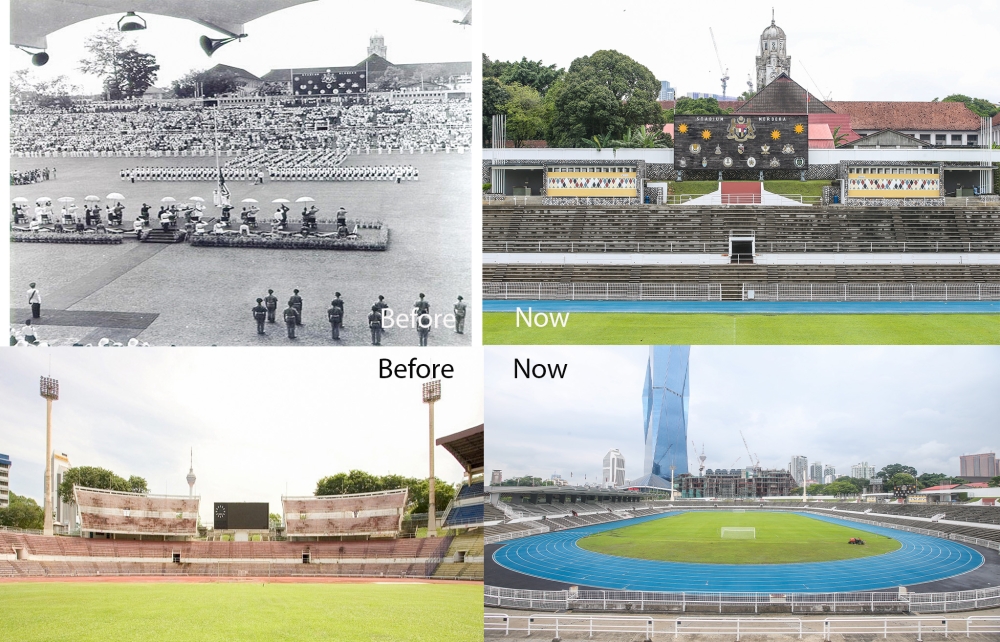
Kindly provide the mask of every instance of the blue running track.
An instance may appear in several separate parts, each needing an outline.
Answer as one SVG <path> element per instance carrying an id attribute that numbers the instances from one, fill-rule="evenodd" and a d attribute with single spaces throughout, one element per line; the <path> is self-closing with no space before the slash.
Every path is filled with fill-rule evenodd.
<path id="1" fill-rule="evenodd" d="M 529 307 L 535 312 L 624 313 L 752 314 L 763 315 L 799 314 L 1000 314 L 1000 301 L 956 301 L 952 302 L 934 301 L 918 302 L 765 302 L 743 301 L 594 301 L 530 300 L 483 300 L 483 312 L 515 312 L 518 307 L 526 314 Z"/>
<path id="2" fill-rule="evenodd" d="M 973 571 L 984 563 L 984 557 L 974 549 L 948 540 L 805 513 L 796 514 L 891 537 L 903 545 L 897 551 L 867 558 L 826 562 L 756 565 L 732 565 L 668 562 L 619 557 L 588 551 L 577 547 L 577 541 L 586 536 L 681 513 L 675 512 L 544 534 L 512 541 L 493 552 L 493 560 L 507 569 L 530 576 L 576 585 L 616 590 L 705 593 L 728 592 L 784 592 L 817 593 L 868 591 L 930 582 Z"/>

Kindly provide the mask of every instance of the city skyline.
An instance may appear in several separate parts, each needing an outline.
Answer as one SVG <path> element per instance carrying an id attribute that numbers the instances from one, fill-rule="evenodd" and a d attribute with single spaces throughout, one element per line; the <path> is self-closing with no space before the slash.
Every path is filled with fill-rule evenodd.
<path id="1" fill-rule="evenodd" d="M 745 468 L 749 458 L 739 430 L 763 468 L 787 470 L 791 456 L 804 453 L 845 475 L 853 465 L 866 461 L 877 470 L 894 463 L 915 466 L 919 473 L 930 472 L 958 475 L 960 454 L 994 451 L 993 419 L 1000 410 L 1000 403 L 990 391 L 1000 387 L 1000 349 L 992 347 L 746 347 L 694 346 L 691 350 L 691 401 L 688 434 L 692 467 L 705 442 L 706 469 Z M 645 374 L 648 347 L 490 347 L 486 349 L 486 414 L 492 427 L 487 432 L 487 470 L 503 469 L 505 479 L 529 475 L 546 479 L 554 472 L 575 483 L 601 483 L 601 457 L 611 449 L 618 448 L 628 463 L 643 460 L 641 396 L 635 390 Z M 565 380 L 534 380 L 529 387 L 512 377 L 514 356 L 524 361 L 569 363 Z M 640 476 L 637 465 L 626 465 L 626 477 L 632 481 Z M 747 377 L 739 363 L 753 364 L 754 377 Z M 531 443 L 530 451 L 516 446 Z"/>

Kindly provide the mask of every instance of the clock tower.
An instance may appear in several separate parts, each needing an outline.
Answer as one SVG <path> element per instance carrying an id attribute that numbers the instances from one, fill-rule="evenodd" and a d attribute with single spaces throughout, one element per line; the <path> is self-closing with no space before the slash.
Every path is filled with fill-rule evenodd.
<path id="1" fill-rule="evenodd" d="M 785 32 L 775 24 L 773 9 L 772 10 L 772 23 L 761 33 L 756 63 L 757 84 L 756 88 L 758 92 L 782 73 L 790 74 L 791 57 L 787 53 L 787 44 Z"/>

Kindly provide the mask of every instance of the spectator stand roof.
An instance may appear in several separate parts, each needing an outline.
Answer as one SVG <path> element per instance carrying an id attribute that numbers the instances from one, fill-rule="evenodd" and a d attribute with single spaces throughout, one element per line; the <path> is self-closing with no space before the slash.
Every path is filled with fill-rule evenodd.
<path id="1" fill-rule="evenodd" d="M 484 425 L 481 424 L 472 428 L 436 439 L 436 444 L 447 449 L 470 475 L 484 472 Z"/>
<path id="2" fill-rule="evenodd" d="M 895 148 L 914 148 L 935 147 L 932 143 L 926 141 L 922 141 L 907 134 L 898 131 L 887 129 L 880 131 L 860 138 L 848 143 L 841 145 L 841 147 L 862 148 L 874 148 L 876 147 L 894 149 Z"/>
<path id="3" fill-rule="evenodd" d="M 270 13 L 316 0 L 65 0 L 11 0 L 11 39 L 10 44 L 43 49 L 47 47 L 47 35 L 73 24 L 104 15 L 133 12 L 166 16 L 190 20 L 234 37 L 245 33 L 245 24 Z"/>

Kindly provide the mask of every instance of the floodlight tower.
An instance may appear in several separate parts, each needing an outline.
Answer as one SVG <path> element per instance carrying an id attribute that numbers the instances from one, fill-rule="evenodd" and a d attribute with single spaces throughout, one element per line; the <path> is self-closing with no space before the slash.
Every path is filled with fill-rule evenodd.
<path id="1" fill-rule="evenodd" d="M 57 380 L 43 376 L 40 379 L 40 396 L 46 399 L 46 446 L 44 488 L 44 518 L 43 535 L 53 536 L 53 494 L 51 473 L 52 457 L 52 402 L 59 399 L 59 384 Z"/>
<path id="2" fill-rule="evenodd" d="M 428 404 L 429 412 L 429 468 L 428 491 L 429 496 L 427 537 L 436 537 L 435 481 L 434 458 L 435 443 L 434 434 L 434 403 L 441 399 L 441 380 L 434 380 L 423 384 L 422 390 L 423 396 L 423 402 Z"/>

